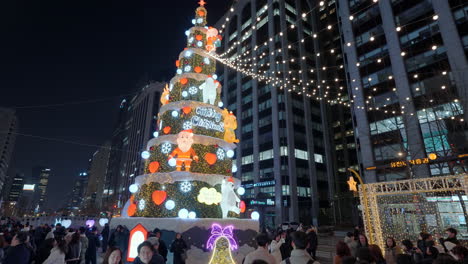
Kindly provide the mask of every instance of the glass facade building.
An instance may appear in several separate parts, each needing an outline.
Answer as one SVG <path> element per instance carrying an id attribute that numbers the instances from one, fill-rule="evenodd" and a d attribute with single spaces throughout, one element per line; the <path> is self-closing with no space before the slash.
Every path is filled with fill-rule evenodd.
<path id="1" fill-rule="evenodd" d="M 466 119 L 468 68 L 466 56 L 468 49 L 467 13 L 468 2 L 458 0 L 416 0 L 412 1 L 392 0 L 338 0 L 339 9 L 348 82 L 348 87 L 354 102 L 352 110 L 361 168 L 368 182 L 397 180 L 418 177 L 426 177 L 464 173 L 467 167 L 458 157 L 467 152 L 466 129 Z M 436 154 L 437 158 L 428 163 L 414 162 L 398 163 L 398 161 L 423 160 L 431 154 Z"/>
<path id="2" fill-rule="evenodd" d="M 236 152 L 238 169 L 236 177 L 241 178 L 246 191 L 243 197 L 249 208 L 260 211 L 263 223 L 271 226 L 293 221 L 308 223 L 328 222 L 333 214 L 331 207 L 334 197 L 335 183 L 334 162 L 332 158 L 330 122 L 329 107 L 325 101 L 313 100 L 304 93 L 288 91 L 242 74 L 225 66 L 218 71 L 223 87 L 223 100 L 227 108 L 235 113 L 239 122 L 238 137 L 241 141 Z M 314 10 L 311 1 L 299 0 L 279 1 L 275 0 L 237 1 L 232 10 L 217 23 L 217 29 L 225 25 L 221 52 L 228 51 L 226 57 L 234 57 L 242 55 L 244 60 L 250 59 L 254 72 L 267 71 L 268 76 L 298 80 L 305 82 L 320 82 L 325 77 L 317 70 L 321 64 L 314 54 L 322 48 L 312 36 L 316 26 L 317 10 L 313 11 L 315 15 L 302 18 L 302 14 Z M 296 30 L 288 30 L 293 24 Z"/>

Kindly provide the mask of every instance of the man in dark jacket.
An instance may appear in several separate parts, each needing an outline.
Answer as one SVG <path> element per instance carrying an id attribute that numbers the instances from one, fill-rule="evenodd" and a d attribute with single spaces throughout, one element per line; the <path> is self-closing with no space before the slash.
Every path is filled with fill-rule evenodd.
<path id="1" fill-rule="evenodd" d="M 307 237 L 309 245 L 307 249 L 307 252 L 312 256 L 315 261 L 316 259 L 316 252 L 318 245 L 318 238 L 315 229 L 315 227 L 311 227 L 307 232 Z"/>
<path id="2" fill-rule="evenodd" d="M 445 239 L 442 237 L 438 236 L 440 244 L 444 247 L 445 252 L 448 253 L 449 251 L 445 242 L 449 242 L 455 244 L 451 247 L 453 247 L 460 244 L 460 243 L 457 238 L 457 230 L 453 228 L 449 228 L 445 230 L 446 235 L 447 233 L 447 238 Z"/>
<path id="3" fill-rule="evenodd" d="M 110 224 L 106 223 L 101 233 L 103 239 L 102 242 L 102 252 L 106 253 L 108 243 L 110 230 L 109 229 L 109 225 Z"/>
<path id="4" fill-rule="evenodd" d="M 129 238 L 129 232 L 127 228 L 123 226 L 119 225 L 112 233 L 110 238 L 109 241 L 109 246 L 114 246 L 120 249 L 123 253 L 122 255 L 125 256 L 127 255 L 128 242 Z"/>
<path id="5" fill-rule="evenodd" d="M 155 228 L 153 232 L 154 236 L 158 238 L 159 244 L 159 246 L 158 250 L 160 255 L 163 256 L 164 260 L 167 261 L 168 250 L 167 246 L 163 240 L 161 238 L 161 231 L 157 228 Z"/>
<path id="6" fill-rule="evenodd" d="M 6 254 L 6 256 L 3 263 L 6 264 L 29 264 L 31 261 L 32 256 L 31 253 L 32 252 L 28 246 L 27 247 L 28 233 L 26 232 L 20 232 L 14 236 L 11 245 Z"/>
<path id="7" fill-rule="evenodd" d="M 97 248 L 100 247 L 100 243 L 99 238 L 97 234 L 97 228 L 93 227 L 90 233 L 89 231 L 87 235 L 88 241 L 88 246 L 85 257 L 85 263 L 88 264 L 93 263 L 91 264 L 96 264 L 97 262 Z"/>

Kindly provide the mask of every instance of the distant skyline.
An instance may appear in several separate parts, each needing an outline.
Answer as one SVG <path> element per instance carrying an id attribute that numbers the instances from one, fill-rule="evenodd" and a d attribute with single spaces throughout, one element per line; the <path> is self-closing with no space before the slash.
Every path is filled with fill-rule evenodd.
<path id="1" fill-rule="evenodd" d="M 0 86 L 2 90 L 0 106 L 16 109 L 19 120 L 19 131 L 11 165 L 13 169 L 30 177 L 32 168 L 37 165 L 49 167 L 54 171 L 50 180 L 48 207 L 55 209 L 62 205 L 79 173 L 87 170 L 89 160 L 97 149 L 112 133 L 120 103 L 124 96 L 136 92 L 139 83 L 146 80 L 167 81 L 175 74 L 174 62 L 186 44 L 184 31 L 192 26 L 191 21 L 198 1 L 193 0 L 171 1 L 141 1 L 137 2 L 93 1 L 67 2 L 53 1 L 29 1 L 5 3 L 0 17 L 2 40 L 0 44 Z M 211 27 L 230 6 L 232 1 L 207 1 L 208 21 Z"/>

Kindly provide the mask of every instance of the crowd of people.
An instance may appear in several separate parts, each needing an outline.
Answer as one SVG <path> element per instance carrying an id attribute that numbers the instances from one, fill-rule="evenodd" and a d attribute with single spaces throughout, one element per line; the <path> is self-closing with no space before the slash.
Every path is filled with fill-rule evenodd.
<path id="1" fill-rule="evenodd" d="M 435 240 L 433 235 L 425 232 L 420 232 L 418 240 L 414 243 L 409 238 L 398 242 L 392 237 L 387 237 L 385 241 L 385 248 L 381 249 L 378 245 L 373 244 L 369 244 L 366 235 L 356 228 L 354 232 L 348 232 L 343 241 L 339 241 L 336 246 L 336 254 L 334 258 L 334 264 L 352 264 L 356 263 L 369 264 L 462 264 L 468 264 L 468 249 L 460 243 L 457 237 L 457 230 L 453 228 L 448 228 L 445 232 L 446 238 L 437 235 Z"/>
<path id="2" fill-rule="evenodd" d="M 123 226 L 119 226 L 111 232 L 107 223 L 99 233 L 96 227 L 65 228 L 60 224 L 44 225 L 33 227 L 27 223 L 23 225 L 19 223 L 10 222 L 0 226 L 0 264 L 98 264 L 98 256 L 103 255 L 102 264 L 119 264 L 128 263 L 125 259 L 128 250 L 129 230 Z M 176 234 L 176 238 L 169 248 L 161 238 L 161 232 L 158 228 L 148 235 L 148 240 L 139 245 L 137 249 L 138 255 L 133 262 L 139 264 L 163 264 L 167 262 L 168 251 L 174 253 L 173 264 L 185 264 L 187 246 L 180 234 Z"/>
<path id="3" fill-rule="evenodd" d="M 276 231 L 270 231 L 266 230 L 256 237 L 257 249 L 246 256 L 242 264 L 319 264 L 316 260 L 316 254 L 318 243 L 317 231 L 314 226 L 305 228 L 301 225 L 295 230 L 291 228 L 286 230 L 280 229 Z"/>
<path id="4" fill-rule="evenodd" d="M 119 226 L 111 231 L 107 223 L 100 234 L 96 227 L 64 228 L 59 224 L 49 225 L 45 224 L 35 227 L 18 223 L 11 223 L 0 226 L 0 264 L 97 264 L 98 254 L 103 254 L 103 264 L 121 264 L 126 263 L 125 258 L 128 249 L 129 231 L 125 226 Z M 445 232 L 447 237 L 435 236 L 424 232 L 420 233 L 417 242 L 406 239 L 402 241 L 396 241 L 392 236 L 385 239 L 385 248 L 381 249 L 378 245 L 370 244 L 366 235 L 357 227 L 353 232 L 348 232 L 344 239 L 337 242 L 333 264 L 468 264 L 468 250 L 457 238 L 457 230 L 449 227 Z M 318 243 L 317 230 L 313 227 L 305 228 L 301 225 L 296 229 L 265 231 L 256 237 L 257 249 L 245 257 L 242 264 L 318 264 L 316 254 Z M 174 241 L 168 247 L 161 237 L 161 231 L 156 228 L 149 234 L 148 239 L 139 245 L 137 249 L 137 255 L 133 262 L 137 264 L 162 264 L 167 263 L 168 251 L 173 252 L 173 264 L 184 264 L 187 259 L 187 245 L 180 234 L 176 234 Z"/>

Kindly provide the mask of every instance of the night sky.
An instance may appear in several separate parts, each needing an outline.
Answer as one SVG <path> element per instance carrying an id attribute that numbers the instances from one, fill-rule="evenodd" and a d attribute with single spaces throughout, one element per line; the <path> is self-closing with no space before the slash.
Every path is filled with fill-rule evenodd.
<path id="1" fill-rule="evenodd" d="M 78 173 L 87 169 L 89 159 L 100 144 L 109 139 L 115 124 L 118 107 L 123 96 L 136 92 L 138 82 L 148 80 L 169 81 L 175 73 L 174 63 L 185 44 L 185 30 L 192 26 L 191 22 L 198 0 L 182 0 L 162 1 L 158 0 L 114 1 L 105 0 L 63 1 L 25 1 L 3 1 L 0 10 L 0 107 L 16 108 L 19 119 L 19 130 L 11 166 L 16 170 L 30 176 L 32 167 L 36 165 L 49 166 L 54 174 L 49 183 L 49 207 L 55 209 L 63 204 L 66 196 L 71 190 L 74 180 Z M 231 5 L 232 0 L 207 0 L 208 24 L 213 25 Z"/>

